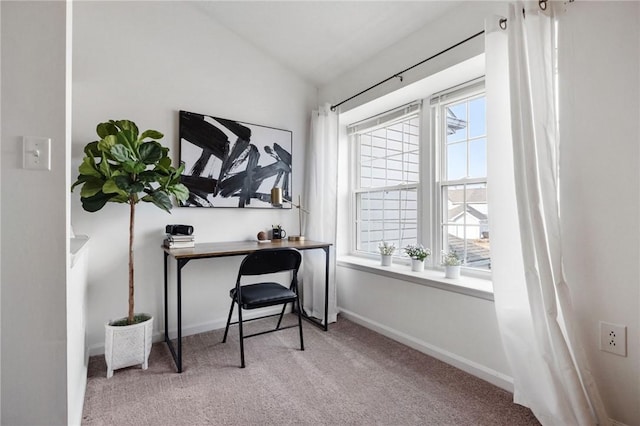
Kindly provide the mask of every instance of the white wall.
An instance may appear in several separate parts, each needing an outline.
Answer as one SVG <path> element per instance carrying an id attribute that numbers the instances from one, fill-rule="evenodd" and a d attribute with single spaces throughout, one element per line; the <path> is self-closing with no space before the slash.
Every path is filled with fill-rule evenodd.
<path id="1" fill-rule="evenodd" d="M 67 220 L 69 196 L 66 166 L 65 109 L 67 101 L 65 84 L 66 68 L 65 62 L 66 6 L 64 2 L 25 2 L 1 2 L 2 126 L 2 199 L 1 224 L 2 276 L 1 325 L 2 424 L 66 424 L 66 340 Z M 51 137 L 51 171 L 22 170 L 21 139 L 22 135 Z"/>
<path id="2" fill-rule="evenodd" d="M 209 16 L 203 2 L 79 2 L 74 5 L 73 162 L 74 174 L 81 159 L 83 145 L 96 139 L 95 124 L 110 119 L 131 118 L 142 128 L 158 129 L 166 135 L 162 142 L 170 148 L 174 162 L 178 162 L 178 113 L 180 109 L 274 127 L 293 131 L 293 191 L 295 195 L 302 189 L 304 148 L 307 140 L 310 111 L 316 104 L 316 89 L 227 29 L 217 24 L 214 16 Z M 274 211 L 253 209 L 191 208 L 173 208 L 171 216 L 149 204 L 141 203 L 137 209 L 136 234 L 136 311 L 150 313 L 156 317 L 155 332 L 161 332 L 163 301 L 162 252 L 160 248 L 165 225 L 169 223 L 186 223 L 194 226 L 197 242 L 254 239 L 258 231 L 267 229 L 278 222 L 291 231 L 297 228 L 297 216 L 294 210 Z M 72 194 L 72 222 L 76 232 L 91 235 L 91 251 L 89 271 L 89 344 L 99 353 L 104 339 L 104 323 L 110 319 L 125 316 L 127 308 L 127 267 L 128 209 L 123 205 L 109 205 L 97 213 L 86 213 L 81 208 L 78 194 Z M 229 305 L 228 289 L 233 286 L 241 258 L 231 258 L 192 262 L 183 269 L 183 328 L 189 333 L 224 326 Z M 173 309 L 169 315 L 175 320 Z"/>
<path id="3" fill-rule="evenodd" d="M 455 365 L 507 389 L 511 388 L 510 373 L 501 344 L 493 302 L 487 300 L 393 279 L 339 266 L 337 272 L 338 304 L 341 310 L 356 320 L 416 348 Z M 483 29 L 486 16 L 502 11 L 504 4 L 500 2 L 474 2 L 445 15 L 442 19 L 410 36 L 394 48 L 387 49 L 361 66 L 321 88 L 319 96 L 325 101 L 336 102 L 349 97 L 358 91 L 355 87 L 367 87 L 452 45 Z M 479 37 L 473 41 L 443 55 L 435 62 L 430 62 L 406 75 L 401 86 L 405 87 L 418 80 L 482 53 L 484 49 L 484 39 Z M 351 110 L 357 105 L 370 101 L 372 97 L 384 95 L 400 86 L 395 82 L 382 86 L 372 94 L 347 103 L 346 108 Z M 338 252 L 344 252 L 349 234 L 347 220 L 340 220 L 341 231 Z M 341 211 L 348 211 L 349 200 L 343 184 L 340 192 Z M 346 158 L 347 152 L 344 148 L 341 152 L 342 171 L 347 167 Z"/>
<path id="4" fill-rule="evenodd" d="M 639 4 L 635 2 L 575 2 L 567 6 L 568 12 L 561 17 L 560 58 L 560 100 L 562 139 L 561 166 L 561 204 L 565 234 L 566 272 L 578 320 L 578 328 L 597 383 L 611 418 L 628 425 L 640 424 L 640 392 L 638 381 L 640 374 L 640 291 L 638 228 L 640 184 L 639 165 L 640 72 Z M 468 371 L 478 370 L 482 373 L 510 374 L 501 346 L 492 303 L 338 266 L 338 305 L 361 322 L 443 359 L 449 358 L 468 364 L 461 366 Z M 479 4 L 452 13 L 439 24 L 408 38 L 398 54 L 385 50 L 367 63 L 321 88 L 319 97 L 324 101 L 337 102 L 356 93 L 356 76 L 363 76 L 357 87 L 364 88 L 464 37 L 471 29 L 482 28 L 484 18 L 499 10 L 500 4 Z M 623 324 L 628 327 L 628 356 L 625 358 L 599 351 L 599 320 Z M 393 82 L 373 95 L 378 96 L 393 90 Z M 348 234 L 342 221 L 342 235 Z"/>
<path id="5" fill-rule="evenodd" d="M 560 177 L 566 275 L 579 321 L 579 330 L 595 377 L 611 417 L 628 425 L 640 425 L 640 290 L 639 249 L 640 185 L 639 162 L 640 120 L 640 4 L 636 2 L 578 2 L 572 3 L 561 18 L 559 75 L 561 91 L 560 102 L 560 127 L 562 139 Z M 628 354 L 626 358 L 599 351 L 599 320 L 626 325 L 628 336 Z"/>

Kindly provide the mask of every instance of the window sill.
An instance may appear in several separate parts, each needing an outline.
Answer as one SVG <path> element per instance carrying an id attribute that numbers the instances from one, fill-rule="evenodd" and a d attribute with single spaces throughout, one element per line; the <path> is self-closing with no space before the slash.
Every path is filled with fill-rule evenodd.
<path id="1" fill-rule="evenodd" d="M 445 278 L 443 270 L 430 269 L 426 269 L 422 272 L 415 272 L 411 271 L 410 265 L 396 264 L 389 266 L 380 266 L 380 259 L 376 260 L 354 256 L 347 255 L 338 257 L 337 262 L 339 266 L 371 273 L 418 284 L 492 301 L 494 300 L 492 283 L 490 280 L 466 276 L 460 276 L 460 278 L 454 279 Z"/>

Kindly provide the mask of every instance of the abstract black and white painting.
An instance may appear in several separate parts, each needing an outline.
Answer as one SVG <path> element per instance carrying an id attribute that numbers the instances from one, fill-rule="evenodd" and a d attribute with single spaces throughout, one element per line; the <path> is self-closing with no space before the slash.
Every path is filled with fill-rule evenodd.
<path id="1" fill-rule="evenodd" d="M 292 132 L 273 128 L 183 111 L 179 112 L 180 160 L 186 165 L 181 181 L 189 190 L 189 197 L 180 206 L 193 207 L 229 207 L 252 208 L 272 208 L 270 201 L 270 190 L 275 187 L 282 188 L 284 200 L 291 201 Z"/>

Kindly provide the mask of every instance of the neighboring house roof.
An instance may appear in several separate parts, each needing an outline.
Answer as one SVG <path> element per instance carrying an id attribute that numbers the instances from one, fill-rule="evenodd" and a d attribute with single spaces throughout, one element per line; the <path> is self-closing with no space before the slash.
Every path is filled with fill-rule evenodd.
<path id="1" fill-rule="evenodd" d="M 447 134 L 449 135 L 453 134 L 457 131 L 462 129 L 466 127 L 467 123 L 466 121 L 461 119 L 457 118 L 451 109 L 447 107 Z"/>
<path id="2" fill-rule="evenodd" d="M 464 206 L 465 205 L 461 204 L 449 209 L 448 214 L 449 221 L 454 221 L 458 219 L 464 212 Z M 466 207 L 466 212 L 473 216 L 479 220 L 487 220 L 487 215 L 479 211 L 471 205 L 467 204 Z"/>
<path id="3" fill-rule="evenodd" d="M 467 264 L 471 264 L 484 261 L 490 261 L 490 250 L 476 243 L 472 240 L 467 240 Z M 448 234 L 449 250 L 454 250 L 460 254 L 464 253 L 465 240 L 454 235 Z"/>
<path id="4" fill-rule="evenodd" d="M 487 203 L 487 195 L 486 188 L 480 187 L 467 187 L 466 192 L 466 203 Z M 463 188 L 457 189 L 449 188 L 447 192 L 449 201 L 454 204 L 462 204 L 465 200 L 465 189 Z"/>

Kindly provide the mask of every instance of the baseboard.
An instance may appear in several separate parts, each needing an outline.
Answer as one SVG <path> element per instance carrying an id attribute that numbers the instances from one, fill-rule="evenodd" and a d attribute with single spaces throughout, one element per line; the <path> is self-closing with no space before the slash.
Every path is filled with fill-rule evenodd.
<path id="1" fill-rule="evenodd" d="M 224 318 L 192 325 L 187 325 L 182 327 L 182 335 L 183 337 L 220 329 L 225 327 L 227 319 L 225 316 Z M 266 315 L 279 314 L 282 307 L 274 307 L 276 308 L 261 309 L 258 311 L 248 313 L 243 310 L 243 318 L 248 320 Z M 100 344 L 94 345 L 89 348 L 89 356 L 104 355 L 104 341 Z M 164 330 L 154 332 L 152 339 L 153 343 L 156 343 L 164 341 Z M 177 328 L 170 328 L 169 331 L 170 336 L 176 336 L 177 332 Z M 235 321 L 238 319 L 233 319 L 231 320 Z M 154 327 L 158 327 L 157 323 Z"/>
<path id="2" fill-rule="evenodd" d="M 442 361 L 510 392 L 513 392 L 513 380 L 511 377 L 470 360 L 415 338 L 404 333 L 339 307 L 340 315 L 349 320 L 354 322 L 419 351 Z"/>

